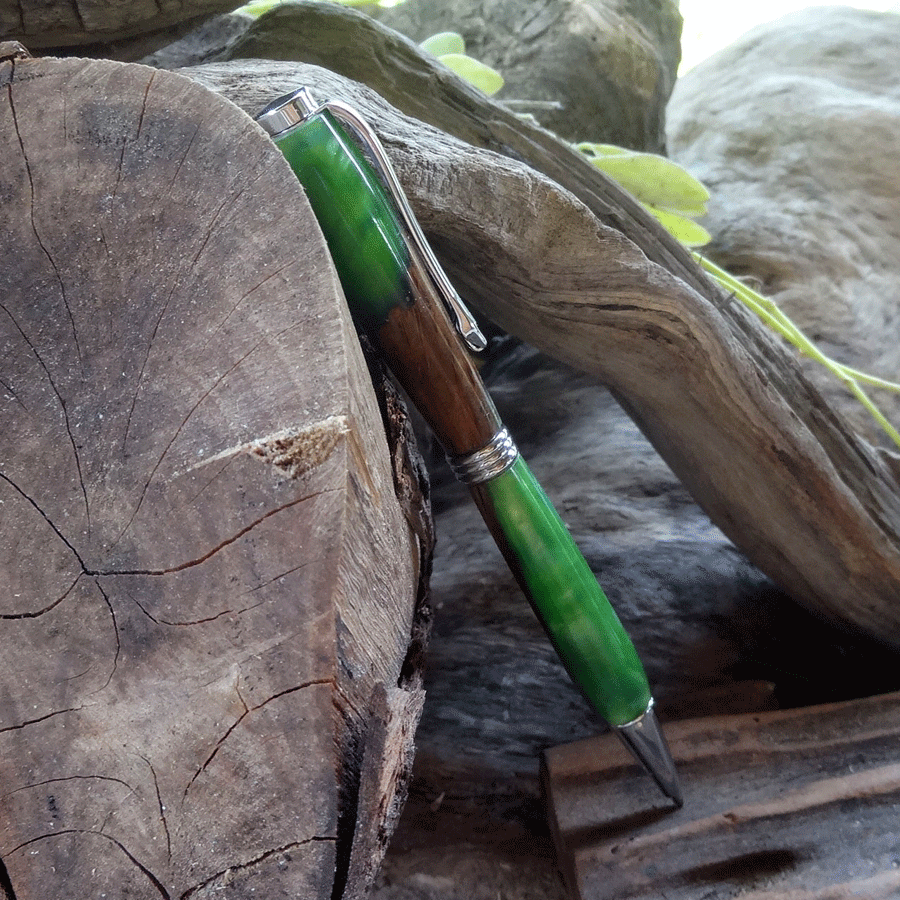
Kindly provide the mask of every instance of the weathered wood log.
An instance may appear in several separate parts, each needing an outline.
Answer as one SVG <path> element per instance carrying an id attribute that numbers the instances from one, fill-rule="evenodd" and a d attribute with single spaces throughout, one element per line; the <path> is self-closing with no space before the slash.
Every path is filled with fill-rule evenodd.
<path id="1" fill-rule="evenodd" d="M 97 896 L 211 898 L 226 886 L 237 896 L 362 897 L 396 818 L 422 699 L 414 650 L 422 643 L 416 605 L 428 536 L 420 486 L 398 443 L 393 475 L 376 397 L 320 231 L 280 152 L 238 109 L 185 78 L 139 66 L 72 60 L 17 60 L 0 64 L 0 426 L 0 669 L 0 886 L 18 900 Z M 403 484 L 404 504 L 395 495 L 394 474 Z M 399 407 L 389 421 L 401 428 Z"/>
<path id="2" fill-rule="evenodd" d="M 83 54 L 94 53 L 124 59 L 136 59 L 177 38 L 210 17 L 233 9 L 240 4 L 229 0 L 180 0 L 174 3 L 155 0 L 129 0 L 112 4 L 98 0 L 52 0 L 36 3 L 0 0 L 0 40 L 20 40 L 32 50 L 51 48 L 58 51 L 78 47 Z"/>
<path id="3" fill-rule="evenodd" d="M 445 112 L 451 129 L 526 159 L 558 182 L 517 161 L 457 140 L 402 115 L 371 92 L 330 72 L 305 65 L 245 60 L 184 70 L 251 111 L 273 96 L 306 82 L 321 96 L 337 95 L 357 105 L 380 131 L 415 207 L 449 272 L 471 303 L 509 332 L 605 382 L 712 520 L 751 560 L 801 602 L 832 619 L 851 624 L 895 645 L 900 643 L 900 498 L 897 455 L 870 447 L 822 398 L 801 372 L 796 360 L 743 306 L 706 280 L 687 253 L 624 193 L 570 148 L 471 92 L 427 78 L 426 65 L 407 41 L 378 34 L 378 55 L 397 45 L 391 72 L 401 72 L 391 94 L 438 121 Z M 358 56 L 348 51 L 343 55 L 358 69 Z M 379 88 L 389 83 L 383 68 Z"/>
<path id="4" fill-rule="evenodd" d="M 900 730 L 900 693 L 857 701 L 781 712 L 687 720 L 670 724 L 666 732 L 684 782 L 686 805 L 675 813 L 659 802 L 622 747 L 611 735 L 553 748 L 544 755 L 543 779 L 561 863 L 573 898 L 694 900 L 699 897 L 739 896 L 756 900 L 806 900 L 855 896 L 890 899 L 900 890 L 896 821 L 900 782 L 896 751 Z"/>

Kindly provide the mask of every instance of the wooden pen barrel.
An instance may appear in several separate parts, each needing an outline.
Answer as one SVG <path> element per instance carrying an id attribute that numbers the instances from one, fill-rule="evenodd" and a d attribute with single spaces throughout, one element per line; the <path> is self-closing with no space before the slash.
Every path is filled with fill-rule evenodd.
<path id="1" fill-rule="evenodd" d="M 462 347 L 460 338 L 426 274 L 415 261 L 408 270 L 413 289 L 419 299 L 410 306 L 397 305 L 392 309 L 385 324 L 378 328 L 373 336 L 396 378 L 427 422 L 448 455 L 453 457 L 471 453 L 486 446 L 503 425 L 472 360 Z"/>

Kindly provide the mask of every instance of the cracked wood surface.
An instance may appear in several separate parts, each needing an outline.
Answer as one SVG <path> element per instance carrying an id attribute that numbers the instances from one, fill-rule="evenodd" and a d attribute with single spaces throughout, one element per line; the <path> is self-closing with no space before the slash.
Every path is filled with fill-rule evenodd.
<path id="1" fill-rule="evenodd" d="M 900 645 L 900 498 L 897 453 L 869 445 L 805 378 L 795 358 L 742 305 L 709 281 L 680 246 L 640 207 L 579 154 L 473 91 L 453 83 L 407 41 L 356 14 L 302 4 L 279 9 L 252 29 L 235 50 L 240 56 L 300 54 L 320 62 L 335 45 L 346 50 L 329 62 L 372 84 L 402 110 L 443 127 L 462 141 L 403 114 L 368 89 L 333 72 L 302 63 L 241 59 L 182 70 L 250 111 L 305 82 L 321 100 L 334 95 L 358 107 L 380 132 L 416 211 L 441 260 L 469 303 L 510 333 L 606 384 L 710 518 L 752 561 L 797 600 L 833 620 L 852 625 L 895 646 Z M 355 42 L 372 44 L 372 53 L 350 52 Z"/>
<path id="2" fill-rule="evenodd" d="M 80 60 L 17 60 L 0 64 L 0 623 L 0 860 L 0 891 L 20 900 L 97 896 L 196 898 L 218 896 L 331 897 L 336 877 L 357 897 L 376 867 L 410 763 L 411 734 L 422 703 L 415 672 L 401 672 L 413 637 L 421 549 L 397 500 L 379 406 L 320 233 L 279 152 L 239 110 L 184 78 L 142 67 Z"/>

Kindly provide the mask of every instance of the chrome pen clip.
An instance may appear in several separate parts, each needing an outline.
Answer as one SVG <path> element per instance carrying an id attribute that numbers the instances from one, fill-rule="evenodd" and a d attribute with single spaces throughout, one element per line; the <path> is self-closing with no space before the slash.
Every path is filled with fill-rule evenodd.
<path id="1" fill-rule="evenodd" d="M 432 282 L 458 332 L 471 351 L 480 352 L 486 348 L 487 342 L 476 321 L 463 302 L 437 260 L 416 219 L 385 150 L 371 126 L 351 107 L 339 102 L 316 103 L 307 88 L 302 87 L 285 98 L 281 98 L 262 111 L 255 119 L 273 136 L 299 124 L 326 109 L 342 124 L 348 127 L 362 147 L 395 205 L 405 232 L 406 242 L 411 253 Z"/>

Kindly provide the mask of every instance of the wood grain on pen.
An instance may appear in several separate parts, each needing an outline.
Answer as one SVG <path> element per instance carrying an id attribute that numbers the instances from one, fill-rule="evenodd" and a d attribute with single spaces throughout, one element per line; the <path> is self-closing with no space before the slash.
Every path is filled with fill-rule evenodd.
<path id="1" fill-rule="evenodd" d="M 460 338 L 428 278 L 421 272 L 415 263 L 408 270 L 416 300 L 411 306 L 395 306 L 374 336 L 389 366 L 446 451 L 453 456 L 469 453 L 485 447 L 502 425 L 474 364 L 462 345 Z"/>

